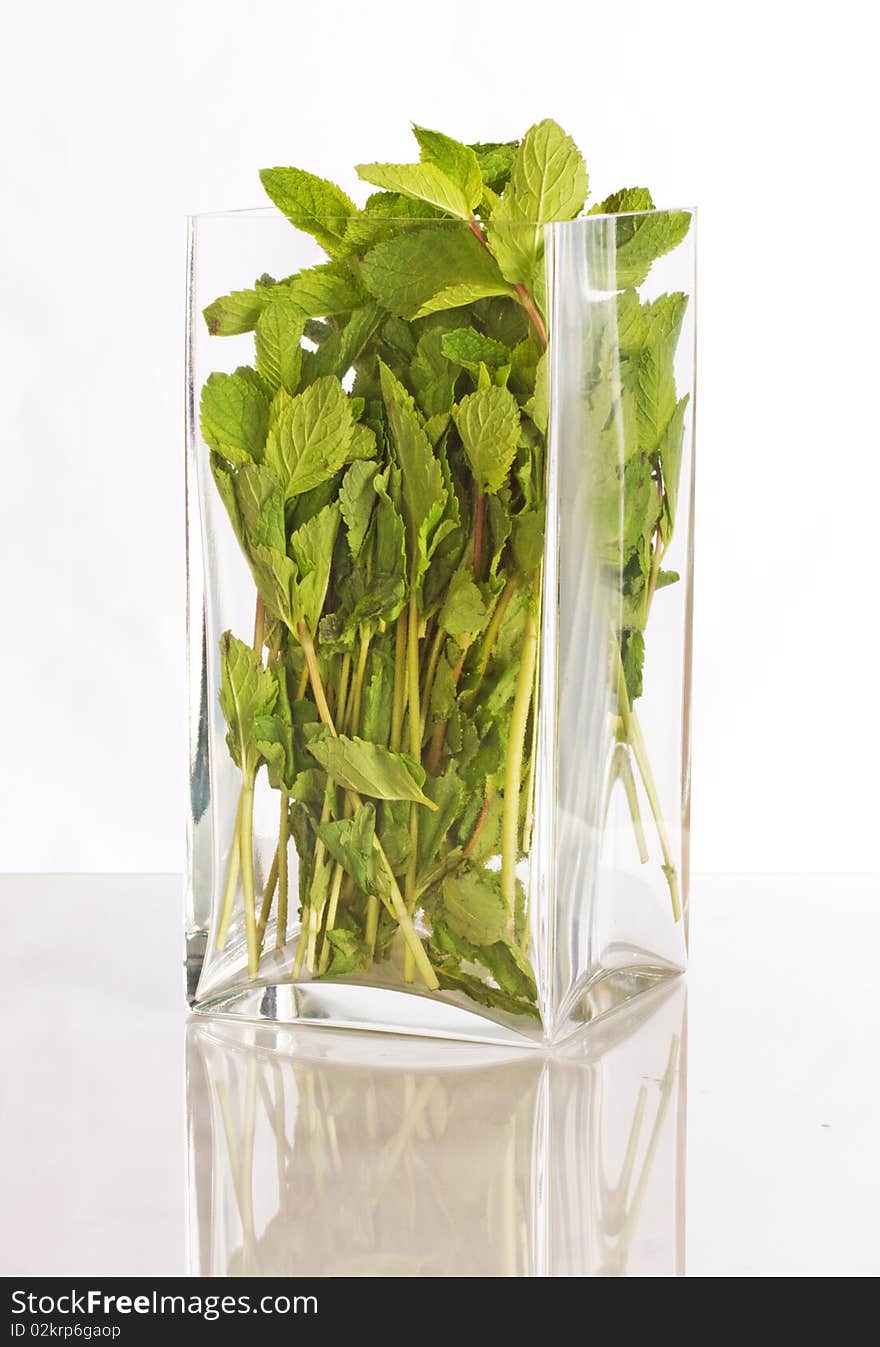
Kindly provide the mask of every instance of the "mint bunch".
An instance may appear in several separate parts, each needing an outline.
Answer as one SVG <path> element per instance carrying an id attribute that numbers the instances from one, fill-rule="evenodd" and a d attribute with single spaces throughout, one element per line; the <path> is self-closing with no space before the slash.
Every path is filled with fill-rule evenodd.
<path id="1" fill-rule="evenodd" d="M 334 185 L 296 168 L 272 168 L 260 174 L 269 197 L 295 227 L 313 236 L 329 256 L 322 265 L 221 297 L 204 311 L 211 334 L 254 333 L 254 365 L 208 378 L 201 395 L 201 427 L 216 484 L 257 589 L 255 631 L 249 644 L 226 632 L 221 641 L 221 703 L 242 785 L 215 943 L 222 949 L 241 882 L 250 977 L 256 977 L 273 904 L 278 949 L 286 947 L 290 922 L 288 842 L 297 847 L 301 932 L 289 966 L 293 977 L 368 976 L 402 939 L 406 980 L 463 992 L 477 1003 L 516 1014 L 537 1015 L 536 984 L 528 956 L 527 898 L 515 867 L 531 850 L 534 720 L 544 523 L 548 386 L 543 224 L 573 219 L 584 209 L 589 181 L 581 152 L 556 123 L 544 120 L 517 142 L 468 145 L 416 126 L 417 163 L 359 165 L 359 177 L 377 188 L 361 209 Z M 643 306 L 635 293 L 653 260 L 678 245 L 690 217 L 646 214 L 621 219 L 617 253 L 622 369 L 618 387 L 605 378 L 600 348 L 586 398 L 599 447 L 595 492 L 609 566 L 617 565 L 623 617 L 610 642 L 620 702 L 613 773 L 623 779 L 643 848 L 633 763 L 642 776 L 657 824 L 677 915 L 676 875 L 633 703 L 641 692 L 645 625 L 656 590 L 678 578 L 660 566 L 674 526 L 685 404 L 676 398 L 671 363 L 685 300 L 673 295 Z M 252 836 L 254 782 L 263 765 L 279 802 L 278 847 L 261 895 L 256 892 Z M 593 208 L 605 212 L 652 211 L 644 189 L 628 189 Z M 627 436 L 624 464 L 610 426 L 621 416 Z"/>

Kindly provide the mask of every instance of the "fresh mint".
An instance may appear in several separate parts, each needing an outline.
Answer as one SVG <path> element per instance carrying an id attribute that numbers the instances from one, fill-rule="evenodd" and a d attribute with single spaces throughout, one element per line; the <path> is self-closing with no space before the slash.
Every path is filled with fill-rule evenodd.
<path id="1" fill-rule="evenodd" d="M 241 886 L 250 977 L 256 977 L 272 912 L 277 946 L 287 960 L 289 841 L 298 853 L 300 936 L 287 965 L 294 976 L 369 978 L 400 944 L 405 979 L 465 996 L 501 1015 L 537 1015 L 537 991 L 529 958 L 527 897 L 516 868 L 529 855 L 535 745 L 535 699 L 545 520 L 546 446 L 550 411 L 543 225 L 578 217 L 588 200 L 588 173 L 579 149 L 561 127 L 547 119 L 516 141 L 467 143 L 416 125 L 417 161 L 359 165 L 359 177 L 376 189 L 360 207 L 334 184 L 297 168 L 271 168 L 260 175 L 267 194 L 289 220 L 323 246 L 327 262 L 220 297 L 204 311 L 210 334 L 254 334 L 254 365 L 209 377 L 201 393 L 201 426 L 215 482 L 256 587 L 255 631 L 249 644 L 226 632 L 220 643 L 220 701 L 241 783 L 215 940 L 222 949 Z M 677 394 L 673 364 L 688 297 L 675 293 L 644 303 L 637 292 L 653 261 L 679 244 L 690 224 L 687 212 L 657 213 L 646 188 L 617 191 L 590 210 L 611 217 L 617 270 L 607 329 L 598 331 L 583 394 L 593 447 L 586 461 L 599 555 L 619 589 L 620 619 L 609 641 L 616 702 L 613 780 L 624 783 L 642 859 L 649 855 L 638 809 L 637 774 L 654 817 L 674 913 L 678 916 L 678 880 L 635 705 L 644 688 L 647 623 L 655 594 L 679 579 L 662 565 L 676 522 L 687 399 Z M 263 765 L 278 802 L 278 848 L 258 896 L 253 855 L 254 785 Z"/>

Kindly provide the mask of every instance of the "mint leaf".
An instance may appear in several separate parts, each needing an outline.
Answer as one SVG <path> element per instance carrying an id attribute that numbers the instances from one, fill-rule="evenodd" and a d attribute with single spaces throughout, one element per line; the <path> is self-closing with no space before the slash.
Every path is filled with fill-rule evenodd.
<path id="1" fill-rule="evenodd" d="M 252 778 L 259 763 L 259 753 L 254 740 L 254 723 L 258 718 L 271 714 L 278 696 L 278 687 L 273 673 L 263 667 L 260 654 L 227 631 L 220 637 L 220 659 L 221 673 L 220 704 L 228 727 L 227 740 L 230 755 L 246 777 Z"/>
<path id="2" fill-rule="evenodd" d="M 601 202 L 591 207 L 587 213 L 591 215 L 649 211 L 654 210 L 654 204 L 650 191 L 646 188 L 637 187 L 621 189 L 611 194 Z"/>
<path id="3" fill-rule="evenodd" d="M 511 351 L 507 346 L 480 333 L 472 328 L 460 328 L 442 335 L 441 342 L 441 350 L 446 359 L 451 361 L 474 374 L 478 373 L 481 364 L 494 371 L 511 363 Z"/>
<path id="4" fill-rule="evenodd" d="M 413 131 L 420 148 L 422 161 L 436 167 L 460 189 L 469 215 L 478 206 L 482 197 L 484 184 L 479 162 L 473 149 L 439 132 L 413 125 Z"/>
<path id="5" fill-rule="evenodd" d="M 418 199 L 462 220 L 468 219 L 471 213 L 471 205 L 467 191 L 433 163 L 424 161 L 417 164 L 398 165 L 373 163 L 356 165 L 356 171 L 362 180 L 389 191 Z"/>
<path id="6" fill-rule="evenodd" d="M 346 524 L 348 545 L 353 559 L 358 556 L 367 534 L 377 498 L 374 482 L 379 467 L 375 461 L 368 460 L 355 462 L 346 472 L 339 489 L 339 500 L 342 516 Z"/>
<path id="7" fill-rule="evenodd" d="M 344 787 L 364 795 L 386 800 L 407 800 L 422 804 L 433 810 L 437 807 L 422 791 L 426 775 L 420 765 L 404 755 L 358 738 L 341 735 L 333 737 L 328 730 L 323 730 L 308 742 L 309 751 L 330 776 Z"/>
<path id="8" fill-rule="evenodd" d="M 512 287 L 506 283 L 495 261 L 465 225 L 440 223 L 409 231 L 376 246 L 363 260 L 364 283 L 377 300 L 393 314 L 409 319 L 471 303 L 486 296 L 512 294 Z"/>
<path id="9" fill-rule="evenodd" d="M 507 939 L 508 910 L 497 876 L 486 870 L 468 867 L 455 874 L 446 876 L 442 883 L 442 917 L 449 927 L 473 945 L 483 946 Z"/>
<path id="10" fill-rule="evenodd" d="M 686 395 L 678 401 L 658 447 L 664 490 L 664 514 L 661 527 L 664 542 L 668 543 L 672 534 L 676 516 L 684 436 L 684 419 L 690 395 Z M 674 572 L 661 572 L 656 587 L 660 588 L 664 584 L 672 583 L 680 577 Z"/>
<path id="11" fill-rule="evenodd" d="M 345 237 L 349 220 L 358 216 L 357 208 L 343 191 L 328 181 L 296 168 L 277 167 L 261 170 L 260 178 L 267 195 L 295 227 L 312 235 L 331 256 L 344 257 L 351 251 Z"/>
<path id="12" fill-rule="evenodd" d="M 361 732 L 364 739 L 387 747 L 390 732 L 393 677 L 393 668 L 389 660 L 383 657 L 377 658 L 375 651 L 372 658 L 371 674 L 363 693 L 361 724 Z"/>
<path id="13" fill-rule="evenodd" d="M 549 419 L 549 359 L 548 354 L 545 350 L 539 357 L 535 370 L 534 395 L 525 403 L 525 410 L 541 433 L 546 436 L 548 431 Z"/>
<path id="14" fill-rule="evenodd" d="M 348 321 L 340 332 L 333 333 L 314 351 L 303 352 L 303 383 L 310 384 L 327 375 L 332 375 L 342 378 L 358 359 L 369 342 L 381 320 L 382 314 L 378 306 L 371 302 L 353 310 Z"/>
<path id="15" fill-rule="evenodd" d="M 403 517 L 406 525 L 414 582 L 418 577 L 421 562 L 428 561 L 430 535 L 441 519 L 446 498 L 441 467 L 422 427 L 412 398 L 387 366 L 382 363 L 380 367 L 380 381 L 389 422 L 401 472 Z"/>
<path id="16" fill-rule="evenodd" d="M 225 336 L 247 333 L 253 330 L 262 311 L 265 297 L 259 290 L 254 289 L 233 292 L 216 300 L 202 311 L 209 334 Z"/>
<path id="17" fill-rule="evenodd" d="M 472 637 L 481 632 L 488 619 L 488 611 L 481 592 L 466 570 L 460 569 L 453 575 L 437 618 L 438 624 L 441 628 L 454 637 L 460 637 L 466 634 Z"/>
<path id="18" fill-rule="evenodd" d="M 323 264 L 302 271 L 288 278 L 269 293 L 269 302 L 276 302 L 276 295 L 282 295 L 296 305 L 305 318 L 327 317 L 346 313 L 363 304 L 367 296 L 357 276 L 349 264 L 336 261 Z"/>
<path id="19" fill-rule="evenodd" d="M 276 395 L 272 405 L 265 451 L 265 464 L 274 474 L 288 499 L 307 491 L 333 476 L 345 465 L 353 436 L 353 422 L 350 402 L 337 377 L 327 376 L 317 380 L 298 395 L 291 397 L 282 389 Z"/>
<path id="20" fill-rule="evenodd" d="M 618 289 L 641 285 L 646 278 L 653 262 L 672 251 L 682 242 L 690 227 L 691 215 L 689 211 L 664 211 L 624 218 L 617 222 L 616 260 Z"/>
<path id="21" fill-rule="evenodd" d="M 275 789 L 292 792 L 297 776 L 294 746 L 293 723 L 287 688 L 286 674 L 283 665 L 275 669 L 278 695 L 274 713 L 270 716 L 257 716 L 254 720 L 254 735 L 256 746 L 266 763 L 270 785 Z"/>
<path id="22" fill-rule="evenodd" d="M 293 300 L 275 300 L 266 306 L 255 325 L 256 370 L 272 393 L 280 387 L 294 394 L 299 382 L 302 362 L 302 348 L 300 344 L 303 333 L 303 318 Z"/>
<path id="23" fill-rule="evenodd" d="M 225 460 L 235 466 L 248 460 L 261 461 L 265 446 L 269 413 L 269 398 L 262 383 L 254 371 L 246 367 L 241 367 L 232 374 L 212 373 L 207 380 L 201 393 L 201 433 L 205 443 L 220 452 Z"/>
<path id="24" fill-rule="evenodd" d="M 450 411 L 453 402 L 455 385 L 459 370 L 450 364 L 442 349 L 444 334 L 439 329 L 431 329 L 420 336 L 415 354 L 409 365 L 409 381 L 421 409 L 426 417 L 441 415 Z"/>
<path id="25" fill-rule="evenodd" d="M 340 519 L 340 508 L 337 502 L 326 507 L 291 534 L 289 547 L 299 571 L 296 600 L 299 617 L 305 621 L 310 631 L 314 631 L 322 612 L 330 578 L 333 552 Z"/>
<path id="26" fill-rule="evenodd" d="M 520 415 L 516 399 L 506 388 L 491 386 L 467 395 L 453 411 L 453 418 L 460 435 L 473 475 L 481 492 L 498 492 L 502 487 L 515 457 L 520 433 Z"/>
<path id="27" fill-rule="evenodd" d="M 644 636 L 640 630 L 626 630 L 621 633 L 621 658 L 630 704 L 643 695 L 643 671 L 645 652 Z"/>
<path id="28" fill-rule="evenodd" d="M 437 854 L 447 833 L 460 812 L 464 797 L 464 788 L 453 762 L 443 775 L 427 780 L 424 790 L 437 807 L 433 813 L 428 814 L 420 824 L 419 835 L 419 865 L 424 868 Z"/>
<path id="29" fill-rule="evenodd" d="M 360 891 L 368 893 L 379 893 L 383 891 L 385 876 L 380 871 L 377 854 L 374 845 L 376 814 L 372 803 L 362 803 L 351 818 L 345 818 L 317 825 L 317 832 L 331 857 L 340 863 L 348 875 L 352 877 Z"/>
<path id="30" fill-rule="evenodd" d="M 326 931 L 325 937 L 328 941 L 331 948 L 330 961 L 322 977 L 338 977 L 353 973 L 369 966 L 371 960 L 370 949 L 366 942 L 358 938 L 353 931 L 337 926 Z"/>
<path id="31" fill-rule="evenodd" d="M 571 220 L 582 210 L 587 193 L 588 175 L 583 159 L 573 140 L 553 121 L 545 120 L 529 129 L 518 149 L 509 182 L 489 224 L 489 241 L 504 276 L 511 282 L 528 284 L 534 281 L 543 252 L 543 225 L 549 222 Z"/>
<path id="32" fill-rule="evenodd" d="M 470 146 L 476 156 L 484 183 L 493 192 L 501 192 L 506 186 L 511 174 L 516 157 L 518 142 L 513 141 L 504 143 L 477 143 Z"/>

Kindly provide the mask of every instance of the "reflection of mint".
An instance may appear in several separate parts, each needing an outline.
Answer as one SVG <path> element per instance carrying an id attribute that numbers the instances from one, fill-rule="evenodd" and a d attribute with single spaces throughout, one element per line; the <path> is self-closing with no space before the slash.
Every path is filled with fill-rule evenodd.
<path id="1" fill-rule="evenodd" d="M 517 142 L 468 145 L 416 126 L 417 162 L 361 164 L 358 175 L 376 189 L 361 209 L 331 183 L 295 168 L 273 168 L 260 175 L 269 197 L 296 227 L 311 234 L 329 255 L 327 263 L 218 298 L 204 313 L 211 334 L 255 333 L 255 366 L 209 377 L 202 392 L 201 422 L 215 480 L 259 595 L 253 646 L 223 636 L 221 703 L 243 782 L 216 940 L 222 948 L 241 875 L 251 977 L 258 972 L 261 945 L 274 904 L 279 949 L 287 941 L 288 837 L 299 851 L 301 931 L 292 973 L 365 976 L 402 931 L 407 979 L 456 991 L 501 1012 L 536 1014 L 536 986 L 527 955 L 526 897 L 515 867 L 529 853 L 536 676 L 549 398 L 542 225 L 578 216 L 588 195 L 587 168 L 573 141 L 552 121 L 542 121 Z M 600 560 L 614 575 L 622 602 L 611 646 L 618 703 L 614 779 L 624 783 L 643 857 L 647 856 L 634 776 L 640 774 L 661 840 L 664 870 L 677 906 L 677 878 L 634 704 L 642 692 L 646 621 L 655 592 L 679 578 L 660 566 L 675 524 L 686 399 L 677 398 L 672 362 L 687 300 L 676 293 L 643 304 L 636 292 L 653 260 L 677 245 L 689 225 L 686 213 L 656 214 L 645 188 L 618 192 L 593 210 L 622 215 L 616 234 L 618 293 L 584 385 L 592 442 L 589 464 Z M 252 847 L 253 782 L 262 763 L 279 798 L 279 843 L 257 914 Z"/>

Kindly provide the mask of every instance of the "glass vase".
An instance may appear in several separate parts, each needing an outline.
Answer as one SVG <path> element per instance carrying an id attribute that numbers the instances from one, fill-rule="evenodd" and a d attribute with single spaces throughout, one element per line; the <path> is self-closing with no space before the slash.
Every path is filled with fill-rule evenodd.
<path id="1" fill-rule="evenodd" d="M 685 968 L 687 943 L 693 491 L 694 219 L 692 210 L 596 215 L 528 230 L 545 278 L 532 295 L 496 293 L 482 280 L 426 301 L 431 278 L 415 273 L 382 305 L 361 286 L 358 258 L 328 267 L 317 245 L 272 209 L 193 217 L 190 223 L 187 383 L 187 518 L 190 750 L 186 931 L 187 995 L 194 1011 L 260 1020 L 318 1023 L 505 1043 L 558 1042 Z M 437 250 L 457 257 L 467 226 L 432 220 Z M 382 223 L 392 235 L 427 227 L 410 219 Z M 290 293 L 303 308 L 290 325 Z"/>

